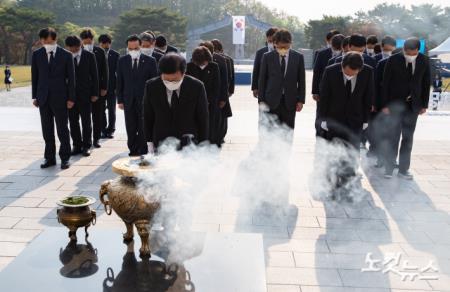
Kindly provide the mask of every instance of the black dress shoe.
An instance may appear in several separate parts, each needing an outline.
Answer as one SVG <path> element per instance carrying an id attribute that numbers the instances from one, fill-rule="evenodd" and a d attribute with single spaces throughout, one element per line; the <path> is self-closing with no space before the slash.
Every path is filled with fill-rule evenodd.
<path id="1" fill-rule="evenodd" d="M 82 153 L 83 156 L 87 157 L 91 155 L 91 153 L 90 149 L 84 149 Z"/>
<path id="2" fill-rule="evenodd" d="M 78 155 L 82 153 L 82 149 L 80 148 L 73 148 L 71 152 L 71 156 L 73 156 Z"/>
<path id="3" fill-rule="evenodd" d="M 114 137 L 114 133 L 113 132 L 111 133 L 106 134 L 106 138 L 111 139 L 115 138 Z"/>
<path id="4" fill-rule="evenodd" d="M 70 164 L 68 160 L 64 161 L 62 161 L 61 164 L 61 169 L 68 169 L 70 166 Z"/>
<path id="5" fill-rule="evenodd" d="M 40 165 L 40 168 L 43 169 L 53 166 L 57 165 L 56 164 L 56 161 L 53 161 L 45 160 L 43 164 Z"/>
<path id="6" fill-rule="evenodd" d="M 98 140 L 97 140 L 93 142 L 93 146 L 96 148 L 101 148 L 101 145 L 100 145 Z"/>

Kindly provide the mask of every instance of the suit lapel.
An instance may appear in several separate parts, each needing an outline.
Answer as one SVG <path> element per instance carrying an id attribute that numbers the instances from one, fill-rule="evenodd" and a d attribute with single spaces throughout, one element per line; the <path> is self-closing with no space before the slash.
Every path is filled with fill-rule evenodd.
<path id="1" fill-rule="evenodd" d="M 171 111 L 171 107 L 168 101 L 167 92 L 167 90 L 162 79 L 160 79 L 160 96 L 161 96 L 163 100 L 162 99 L 162 104 L 166 107 L 168 111 Z"/>
<path id="2" fill-rule="evenodd" d="M 143 72 L 142 71 L 145 65 L 145 58 L 143 54 L 141 54 L 139 60 L 138 70 L 140 77 L 142 73 L 143 75 Z"/>
<path id="3" fill-rule="evenodd" d="M 273 65 L 275 65 L 277 69 L 276 69 L 277 71 L 275 72 L 279 72 L 280 76 L 283 77 L 281 73 L 281 68 L 280 59 L 279 61 L 280 57 L 279 54 L 275 51 L 273 54 L 274 58 L 273 56 L 274 60 L 273 58 L 275 64 Z"/>
<path id="4" fill-rule="evenodd" d="M 285 75 L 286 77 L 290 71 L 289 70 L 293 68 L 293 65 L 295 61 L 294 59 L 294 55 L 292 51 L 292 49 L 290 49 L 289 52 L 288 58 L 287 67 Z"/>

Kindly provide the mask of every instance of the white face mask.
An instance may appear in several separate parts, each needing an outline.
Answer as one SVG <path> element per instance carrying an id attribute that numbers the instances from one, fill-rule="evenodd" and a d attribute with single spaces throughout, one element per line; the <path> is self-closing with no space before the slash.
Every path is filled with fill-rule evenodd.
<path id="1" fill-rule="evenodd" d="M 346 75 L 348 74 L 343 73 L 344 76 L 347 81 L 349 81 L 355 78 L 357 75 L 352 76 Z"/>
<path id="2" fill-rule="evenodd" d="M 140 51 L 141 50 L 131 50 L 129 52 L 128 50 L 128 54 L 132 57 L 130 58 L 135 59 L 139 57 Z"/>
<path id="3" fill-rule="evenodd" d="M 339 50 L 334 50 L 333 48 L 332 53 L 332 55 L 335 56 L 337 56 L 341 54 L 341 51 Z"/>
<path id="4" fill-rule="evenodd" d="M 141 48 L 141 53 L 145 55 L 150 56 L 153 54 L 154 48 Z"/>
<path id="5" fill-rule="evenodd" d="M 47 52 L 54 51 L 56 49 L 57 45 L 55 44 L 45 44 L 44 47 L 45 48 Z"/>
<path id="6" fill-rule="evenodd" d="M 392 51 L 383 51 L 383 54 L 386 56 L 391 56 L 392 55 Z"/>
<path id="7" fill-rule="evenodd" d="M 181 80 L 177 81 L 171 81 L 163 80 L 163 82 L 166 88 L 171 91 L 175 91 L 179 89 L 183 81 L 183 77 Z"/>
<path id="8" fill-rule="evenodd" d="M 87 44 L 83 46 L 84 49 L 90 52 L 92 52 L 94 47 L 94 45 L 92 44 Z"/>
<path id="9" fill-rule="evenodd" d="M 404 54 L 405 58 L 408 63 L 412 63 L 416 61 L 418 55 L 412 56 Z"/>
<path id="10" fill-rule="evenodd" d="M 274 50 L 274 44 L 272 43 L 267 43 L 267 46 L 269 50 L 270 51 Z"/>
<path id="11" fill-rule="evenodd" d="M 371 55 L 374 54 L 374 49 L 367 49 L 366 52 L 367 50 L 367 54 Z"/>
<path id="12" fill-rule="evenodd" d="M 80 56 L 81 54 L 81 50 L 77 51 L 79 52 L 72 53 L 72 54 L 74 58 Z"/>

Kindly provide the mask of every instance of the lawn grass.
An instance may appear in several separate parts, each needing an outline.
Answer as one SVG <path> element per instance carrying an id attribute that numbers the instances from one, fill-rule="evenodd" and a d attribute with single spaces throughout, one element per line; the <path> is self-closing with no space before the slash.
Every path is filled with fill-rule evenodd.
<path id="1" fill-rule="evenodd" d="M 446 88 L 448 89 L 445 91 L 450 92 L 450 78 L 444 78 L 443 80 L 443 84 L 442 88 L 443 90 Z"/>
<path id="2" fill-rule="evenodd" d="M 16 87 L 20 87 L 27 86 L 31 84 L 31 70 L 30 66 L 10 66 L 10 67 L 12 74 L 13 82 L 11 85 L 12 88 Z M 4 73 L 5 67 L 4 65 L 0 65 L 0 90 L 4 90 L 5 86 L 4 81 L 5 77 Z"/>

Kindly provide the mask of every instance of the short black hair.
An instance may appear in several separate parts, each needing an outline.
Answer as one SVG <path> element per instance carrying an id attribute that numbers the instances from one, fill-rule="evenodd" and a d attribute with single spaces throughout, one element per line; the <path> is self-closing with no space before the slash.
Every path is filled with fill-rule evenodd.
<path id="1" fill-rule="evenodd" d="M 151 34 L 147 32 L 144 32 L 140 34 L 140 38 L 142 42 L 143 41 L 153 42 L 155 39 L 154 35 Z"/>
<path id="2" fill-rule="evenodd" d="M 126 40 L 126 42 L 127 46 L 129 42 L 131 42 L 138 41 L 141 46 L 141 40 L 139 36 L 135 34 L 132 35 L 128 36 Z"/>
<path id="3" fill-rule="evenodd" d="M 344 35 L 340 34 L 336 34 L 338 35 L 334 35 L 331 39 L 331 44 L 332 48 L 336 50 L 340 50 L 342 47 L 343 40 L 345 39 Z"/>
<path id="4" fill-rule="evenodd" d="M 335 35 L 340 34 L 340 32 L 338 30 L 334 29 L 332 30 L 330 30 L 326 35 L 326 39 L 327 41 L 331 40 L 331 38 Z"/>
<path id="5" fill-rule="evenodd" d="M 212 55 L 208 48 L 204 46 L 200 46 L 196 48 L 195 48 L 192 54 L 192 61 L 197 64 L 202 64 L 205 62 L 211 62 L 212 60 Z"/>
<path id="6" fill-rule="evenodd" d="M 159 69 L 160 73 L 165 74 L 173 74 L 177 72 L 180 72 L 184 74 L 186 71 L 186 61 L 184 57 L 177 53 L 171 52 L 167 54 L 166 54 L 162 57 L 161 58 L 159 62 Z"/>
<path id="7" fill-rule="evenodd" d="M 221 52 L 223 51 L 223 46 L 220 40 L 218 39 L 215 39 L 211 40 L 212 45 L 213 43 L 214 51 Z"/>
<path id="8" fill-rule="evenodd" d="M 279 29 L 276 27 L 272 27 L 268 29 L 265 34 L 267 38 L 270 37 L 272 37 Z"/>
<path id="9" fill-rule="evenodd" d="M 386 35 L 388 36 L 384 36 L 381 42 L 381 43 L 382 46 L 386 45 L 390 45 L 395 47 L 396 45 L 396 41 L 392 36 Z"/>
<path id="10" fill-rule="evenodd" d="M 80 47 L 81 45 L 81 41 L 79 37 L 75 35 L 71 35 L 71 36 L 66 37 L 65 41 L 65 45 L 68 47 Z"/>
<path id="11" fill-rule="evenodd" d="M 166 46 L 167 45 L 167 41 L 165 37 L 166 36 L 160 35 L 158 36 L 157 36 L 155 40 L 156 40 L 155 45 L 156 46 L 161 48 Z"/>
<path id="12" fill-rule="evenodd" d="M 55 29 L 51 27 L 46 27 L 48 28 L 42 28 L 39 32 L 39 38 L 42 39 L 48 39 L 46 38 L 51 37 L 52 40 L 56 40 L 57 36 L 56 30 Z"/>
<path id="13" fill-rule="evenodd" d="M 407 50 L 419 50 L 421 45 L 420 40 L 421 39 L 414 37 L 413 37 L 406 39 L 406 40 L 404 44 L 404 49 Z"/>
<path id="14" fill-rule="evenodd" d="M 82 40 L 87 39 L 94 39 L 94 33 L 92 29 L 90 28 L 83 28 L 81 32 L 80 33 L 80 37 Z"/>
<path id="15" fill-rule="evenodd" d="M 349 67 L 353 70 L 361 70 L 363 67 L 364 63 L 362 55 L 358 53 L 350 52 L 344 56 L 344 57 L 342 61 L 342 68 Z"/>
<path id="16" fill-rule="evenodd" d="M 343 40 L 342 43 L 342 47 L 349 46 L 350 38 L 350 36 L 346 36 Z"/>
<path id="17" fill-rule="evenodd" d="M 378 43 L 378 39 L 376 35 L 369 35 L 367 38 L 367 42 L 365 43 L 370 44 L 374 45 Z"/>
<path id="18" fill-rule="evenodd" d="M 382 52 L 382 48 L 380 44 L 376 44 L 374 47 L 374 53 L 377 54 L 381 53 Z"/>
<path id="19" fill-rule="evenodd" d="M 101 34 L 98 38 L 98 42 L 101 43 L 106 43 L 111 44 L 112 42 L 112 37 L 108 34 Z"/>
<path id="20" fill-rule="evenodd" d="M 352 34 L 350 37 L 349 44 L 350 46 L 359 47 L 365 47 L 366 45 L 366 39 L 363 35 L 359 34 Z"/>
<path id="21" fill-rule="evenodd" d="M 203 41 L 205 42 L 201 42 L 199 45 L 199 46 L 203 46 L 209 49 L 212 55 L 214 52 L 214 46 L 212 42 L 210 41 Z"/>
<path id="22" fill-rule="evenodd" d="M 275 34 L 273 38 L 274 43 L 292 43 L 292 35 L 288 30 L 284 29 L 279 29 Z"/>

